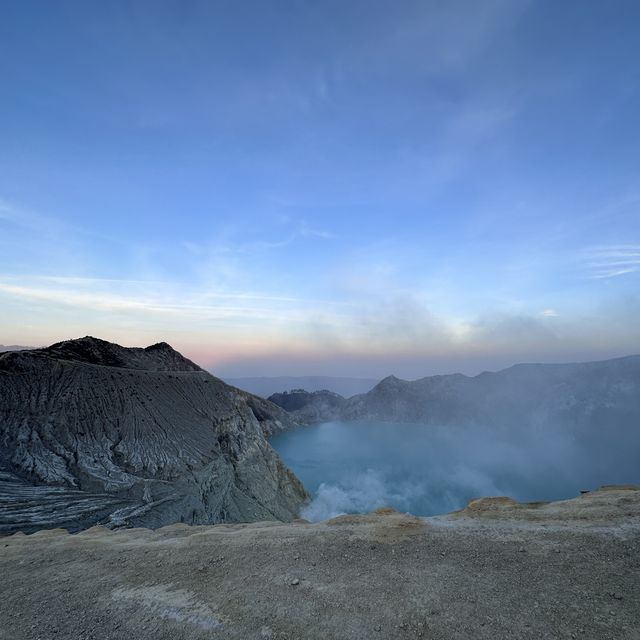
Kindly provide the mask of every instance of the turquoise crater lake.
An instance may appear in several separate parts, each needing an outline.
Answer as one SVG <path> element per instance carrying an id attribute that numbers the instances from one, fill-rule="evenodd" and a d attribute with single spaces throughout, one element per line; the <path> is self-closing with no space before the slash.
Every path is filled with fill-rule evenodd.
<path id="1" fill-rule="evenodd" d="M 507 495 L 521 501 L 552 500 L 574 497 L 582 490 L 595 488 L 603 484 L 631 482 L 626 465 L 612 465 L 587 446 L 580 444 L 572 437 L 559 435 L 501 434 L 478 428 L 443 427 L 408 424 L 326 422 L 277 434 L 270 439 L 272 445 L 313 496 L 312 502 L 302 512 L 302 516 L 314 521 L 328 518 L 343 513 L 364 513 L 384 505 L 422 516 L 435 515 L 463 507 L 469 499 L 480 496 Z"/>

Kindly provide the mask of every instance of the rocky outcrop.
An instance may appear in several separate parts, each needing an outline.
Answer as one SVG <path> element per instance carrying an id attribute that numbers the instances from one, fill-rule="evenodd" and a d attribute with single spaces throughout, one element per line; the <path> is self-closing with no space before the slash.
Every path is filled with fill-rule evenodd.
<path id="1" fill-rule="evenodd" d="M 278 406 L 229 386 L 203 370 L 163 342 L 144 349 L 132 349 L 89 337 L 55 344 L 50 348 L 0 354 L 0 531 L 58 526 L 80 529 L 98 521 L 114 525 L 159 526 L 174 522 L 209 523 L 294 518 L 307 494 L 295 476 L 285 467 L 264 436 L 296 424 Z"/>
<path id="2" fill-rule="evenodd" d="M 308 424 L 341 419 L 342 413 L 346 403 L 345 398 L 338 394 L 327 390 L 309 392 L 302 389 L 296 389 L 271 395 L 268 400 L 287 411 L 296 421 L 302 424 Z"/>

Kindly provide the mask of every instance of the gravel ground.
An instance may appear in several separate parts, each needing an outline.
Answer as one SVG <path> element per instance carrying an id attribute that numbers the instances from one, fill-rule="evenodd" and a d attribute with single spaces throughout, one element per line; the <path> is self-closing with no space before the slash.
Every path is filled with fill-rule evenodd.
<path id="1" fill-rule="evenodd" d="M 175 525 L 158 530 L 134 529 L 115 531 L 95 528 L 73 535 L 57 530 L 0 538 L 1 597 L 0 602 L 0 636 L 3 640 L 62 639 L 85 640 L 315 639 L 427 638 L 432 639 L 568 638 L 640 640 L 640 488 L 602 489 L 569 501 L 540 505 L 520 505 L 504 499 L 488 499 L 472 502 L 463 512 L 424 520 L 385 509 L 365 516 L 345 516 L 321 523 L 266 523 L 193 527 Z"/>

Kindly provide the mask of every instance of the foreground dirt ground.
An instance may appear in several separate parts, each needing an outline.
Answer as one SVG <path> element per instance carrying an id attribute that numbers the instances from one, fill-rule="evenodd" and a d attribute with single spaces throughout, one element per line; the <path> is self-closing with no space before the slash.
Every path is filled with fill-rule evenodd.
<path id="1" fill-rule="evenodd" d="M 0 538 L 0 639 L 5 640 L 63 639 L 82 640 L 318 639 L 425 638 L 434 639 L 567 638 L 640 640 L 640 488 L 629 487 L 598 490 L 569 501 L 525 506 L 502 498 L 473 501 L 463 512 L 423 520 L 384 509 L 366 516 L 345 516 L 321 523 L 226 525 L 195 527 L 177 525 L 154 531 L 141 529 L 116 531 L 94 528 L 73 536 L 59 530 Z"/>

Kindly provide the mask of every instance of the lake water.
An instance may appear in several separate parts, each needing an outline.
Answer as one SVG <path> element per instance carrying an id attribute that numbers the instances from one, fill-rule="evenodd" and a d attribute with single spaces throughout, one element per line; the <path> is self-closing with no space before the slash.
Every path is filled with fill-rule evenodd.
<path id="1" fill-rule="evenodd" d="M 564 499 L 578 495 L 581 489 L 591 489 L 604 484 L 631 481 L 623 472 L 617 473 L 611 464 L 597 464 L 590 450 L 576 444 L 570 437 L 526 437 L 506 437 L 475 428 L 463 429 L 401 424 L 330 422 L 285 432 L 272 437 L 271 443 L 313 496 L 313 502 L 300 514 L 313 522 L 343 513 L 365 513 L 381 506 L 390 506 L 402 511 L 424 516 L 445 513 L 462 507 L 473 497 L 504 495 L 523 501 Z"/>

